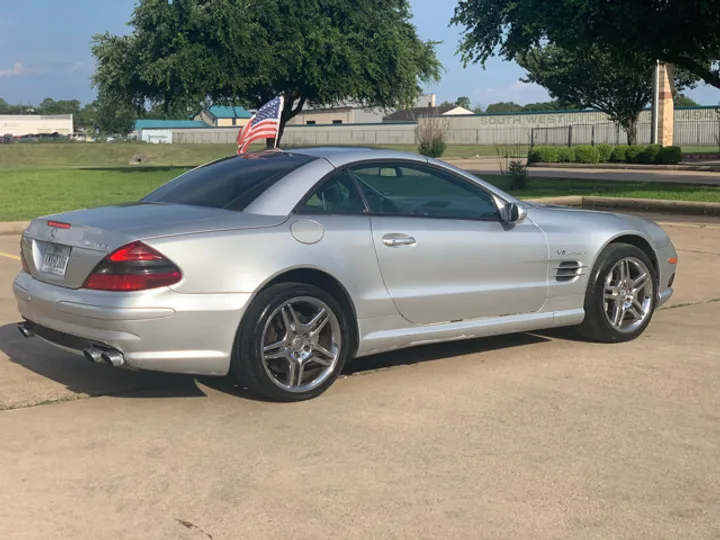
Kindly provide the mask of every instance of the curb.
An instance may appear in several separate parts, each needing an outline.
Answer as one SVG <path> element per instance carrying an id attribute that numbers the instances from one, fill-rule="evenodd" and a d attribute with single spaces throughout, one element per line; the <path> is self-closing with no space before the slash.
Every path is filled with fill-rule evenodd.
<path id="1" fill-rule="evenodd" d="M 16 222 L 0 222 L 0 235 L 11 235 L 22 234 L 29 225 L 31 221 L 18 221 Z"/>
<path id="2" fill-rule="evenodd" d="M 716 165 L 653 165 L 631 164 L 615 164 L 611 163 L 595 164 L 569 163 L 533 163 L 530 168 L 585 169 L 610 170 L 631 170 L 654 171 L 660 171 L 664 170 L 675 171 L 706 172 L 720 172 L 720 166 Z"/>
<path id="3" fill-rule="evenodd" d="M 526 199 L 526 201 L 543 204 L 554 204 L 588 209 L 619 210 L 630 210 L 674 214 L 714 216 L 720 216 L 720 203 L 693 202 L 687 201 L 664 200 L 629 198 L 586 196 L 569 196 L 565 197 L 542 198 L 536 199 Z"/>

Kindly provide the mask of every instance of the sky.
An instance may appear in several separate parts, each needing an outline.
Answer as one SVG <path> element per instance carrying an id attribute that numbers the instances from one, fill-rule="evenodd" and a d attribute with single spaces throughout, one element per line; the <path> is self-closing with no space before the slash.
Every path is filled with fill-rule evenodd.
<path id="1" fill-rule="evenodd" d="M 91 41 L 94 34 L 108 32 L 117 34 L 129 32 L 128 22 L 135 0 L 0 0 L 0 97 L 11 103 L 38 103 L 48 96 L 54 99 L 78 99 L 84 104 L 96 97 L 89 81 L 94 69 L 94 59 L 91 53 Z M 500 101 L 514 101 L 520 104 L 549 100 L 544 88 L 520 82 L 524 71 L 515 64 L 495 58 L 487 62 L 485 69 L 476 64 L 465 68 L 456 52 L 460 37 L 459 28 L 448 26 L 457 2 L 445 0 L 410 0 L 418 33 L 422 39 L 442 42 L 436 50 L 445 69 L 441 82 L 427 90 L 437 94 L 438 102 L 453 101 L 460 96 L 469 96 L 474 106 L 483 106 Z M 689 91 L 688 95 L 704 106 L 720 102 L 720 90 L 702 84 L 697 89 Z"/>

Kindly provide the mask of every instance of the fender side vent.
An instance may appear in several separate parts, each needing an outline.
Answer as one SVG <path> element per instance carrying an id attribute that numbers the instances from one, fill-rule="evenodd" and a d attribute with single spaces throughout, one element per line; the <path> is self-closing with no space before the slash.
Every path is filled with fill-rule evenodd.
<path id="1" fill-rule="evenodd" d="M 556 281 L 561 282 L 570 282 L 576 279 L 583 274 L 583 270 L 587 267 L 576 261 L 562 261 L 558 267 L 554 267 L 553 269 Z"/>

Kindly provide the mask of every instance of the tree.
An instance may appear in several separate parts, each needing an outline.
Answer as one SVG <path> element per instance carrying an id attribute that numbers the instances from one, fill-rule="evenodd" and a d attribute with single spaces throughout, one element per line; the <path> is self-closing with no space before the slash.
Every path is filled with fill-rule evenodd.
<path id="1" fill-rule="evenodd" d="M 126 103 L 118 103 L 111 98 L 109 98 L 101 91 L 98 96 L 97 100 L 87 106 L 92 109 L 94 114 L 93 131 L 98 131 L 103 134 L 108 134 L 112 135 L 116 134 L 125 135 L 133 129 L 135 121 L 138 117 L 136 108 Z"/>
<path id="2" fill-rule="evenodd" d="M 486 113 L 498 113 L 521 112 L 523 107 L 513 102 L 498 102 L 487 106 Z"/>
<path id="3" fill-rule="evenodd" d="M 465 96 L 459 96 L 456 101 L 456 105 L 463 108 L 471 110 L 472 106 L 470 98 Z"/>
<path id="4" fill-rule="evenodd" d="M 422 92 L 422 86 L 438 80 L 441 67 L 435 52 L 435 42 L 420 41 L 413 25 L 408 0 L 210 0 L 139 0 L 129 23 L 133 31 L 124 37 L 107 34 L 94 36 L 93 52 L 99 65 L 93 81 L 108 100 L 142 110 L 148 105 L 162 104 L 166 107 L 198 107 L 209 102 L 242 105 L 255 109 L 277 96 L 285 97 L 279 139 L 287 121 L 299 113 L 307 102 L 329 106 L 351 99 L 369 108 L 410 108 Z"/>
<path id="5" fill-rule="evenodd" d="M 530 103 L 522 106 L 522 112 L 539 112 L 556 110 L 558 109 L 557 104 L 554 100 L 550 102 L 544 102 Z"/>
<path id="6" fill-rule="evenodd" d="M 473 111 L 475 114 L 479 114 L 483 113 L 483 111 L 482 106 L 479 105 L 475 107 Z"/>
<path id="7" fill-rule="evenodd" d="M 637 137 L 637 123 L 639 115 L 652 97 L 652 77 L 654 62 L 641 53 L 626 51 L 620 58 L 598 46 L 566 50 L 554 45 L 532 48 L 528 53 L 517 55 L 517 62 L 528 72 L 525 81 L 538 84 L 546 88 L 552 97 L 602 111 L 626 130 L 629 144 L 635 144 Z M 692 83 L 682 71 L 677 71 L 676 84 L 683 87 Z"/>
<path id="8" fill-rule="evenodd" d="M 679 92 L 674 95 L 674 103 L 675 107 L 688 107 L 699 106 L 699 104 L 692 99 L 680 92 Z"/>
<path id="9" fill-rule="evenodd" d="M 595 46 L 619 56 L 628 52 L 674 64 L 687 70 L 711 85 L 720 88 L 720 13 L 717 0 L 610 1 L 606 0 L 461 0 L 456 8 L 452 22 L 464 28 L 464 34 L 460 47 L 465 63 L 484 62 L 497 53 L 509 60 L 542 44 L 551 43 L 569 50 Z"/>

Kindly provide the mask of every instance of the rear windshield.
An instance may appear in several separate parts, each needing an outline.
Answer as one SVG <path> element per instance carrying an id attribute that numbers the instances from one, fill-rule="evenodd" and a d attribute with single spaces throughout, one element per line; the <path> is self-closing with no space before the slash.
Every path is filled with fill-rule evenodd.
<path id="1" fill-rule="evenodd" d="M 164 185 L 145 197 L 141 202 L 152 202 L 191 205 L 242 211 L 270 186 L 292 171 L 317 158 L 301 155 L 278 152 L 233 156 L 216 161 L 187 172 Z"/>

